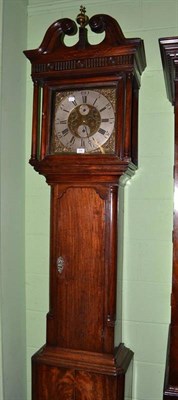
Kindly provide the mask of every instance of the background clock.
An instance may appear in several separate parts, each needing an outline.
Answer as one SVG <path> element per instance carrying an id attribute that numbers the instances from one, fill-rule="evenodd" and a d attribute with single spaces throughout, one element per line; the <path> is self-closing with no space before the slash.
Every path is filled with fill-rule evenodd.
<path id="1" fill-rule="evenodd" d="M 163 400 L 178 399 L 178 212 L 177 201 L 178 173 L 178 99 L 178 67 L 177 69 L 178 61 L 178 36 L 174 37 L 167 37 L 159 39 L 162 63 L 166 88 L 167 96 L 174 107 L 175 123 L 175 142 L 174 147 L 175 151 L 174 158 L 174 223 L 172 235 L 173 241 L 173 267 L 172 271 L 173 275 L 172 280 L 171 305 L 171 319 L 169 329 L 167 344 L 167 355 L 165 368 L 165 372 L 163 394 Z"/>
<path id="2" fill-rule="evenodd" d="M 116 88 L 110 87 L 95 88 L 85 87 L 85 88 L 70 90 L 60 90 L 55 92 L 54 97 L 54 112 L 52 126 L 51 153 L 70 153 L 70 152 L 83 154 L 88 153 L 114 153 L 115 147 L 115 120 L 116 98 Z"/>

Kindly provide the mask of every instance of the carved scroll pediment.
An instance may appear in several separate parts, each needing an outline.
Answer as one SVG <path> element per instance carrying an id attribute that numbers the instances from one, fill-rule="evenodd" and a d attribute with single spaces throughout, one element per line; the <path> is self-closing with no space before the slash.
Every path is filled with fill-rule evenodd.
<path id="1" fill-rule="evenodd" d="M 45 54 L 53 53 L 57 51 L 59 53 L 65 49 L 69 52 L 79 49 L 94 48 L 97 46 L 88 42 L 88 29 L 84 26 L 80 26 L 78 30 L 76 22 L 68 18 L 64 18 L 56 21 L 50 26 L 46 32 L 41 44 L 37 49 L 24 52 L 31 61 L 35 56 Z M 117 46 L 128 42 L 128 39 L 125 38 L 121 29 L 119 25 L 115 19 L 107 15 L 103 14 L 99 14 L 94 16 L 88 21 L 90 28 L 94 33 L 99 34 L 105 32 L 105 37 L 98 47 L 102 48 L 109 45 L 112 46 Z M 65 36 L 73 36 L 78 33 L 79 39 L 75 45 L 69 47 L 65 43 Z"/>
<path id="2" fill-rule="evenodd" d="M 130 57 L 129 64 L 134 65 L 134 58 L 141 60 L 137 68 L 141 73 L 145 67 L 145 62 L 143 44 L 142 39 L 126 39 L 117 21 L 109 15 L 101 14 L 94 15 L 89 19 L 85 14 L 85 9 L 81 7 L 81 13 L 77 16 L 78 28 L 76 22 L 68 18 L 59 19 L 50 26 L 46 32 L 40 46 L 36 49 L 24 51 L 25 55 L 31 62 L 36 67 L 32 69 L 34 73 L 41 73 L 44 67 L 44 72 L 54 69 L 58 70 L 73 69 L 80 67 L 78 60 L 80 58 L 84 60 L 88 59 L 101 58 L 98 67 L 105 66 L 109 64 L 124 64 L 124 58 L 124 56 L 128 66 L 128 56 Z M 88 29 L 85 25 L 89 25 L 89 29 L 96 34 L 104 33 L 104 39 L 98 44 L 91 44 L 88 40 Z M 78 34 L 78 41 L 72 46 L 67 46 L 64 39 L 68 36 L 73 36 Z M 48 63 L 64 62 L 62 61 L 73 60 L 73 63 L 66 68 L 63 64 L 57 66 L 51 64 L 48 68 Z M 93 64 L 93 68 L 97 67 L 98 61 Z M 112 57 L 111 62 L 107 60 L 107 57 Z M 123 59 L 122 61 L 117 59 L 118 56 Z M 83 67 L 88 69 L 88 63 Z"/>
<path id="3" fill-rule="evenodd" d="M 70 36 L 74 36 L 77 32 L 77 27 L 76 23 L 72 20 L 67 18 L 62 19 L 58 20 L 51 25 L 46 32 L 42 42 L 38 49 L 35 49 L 41 54 L 45 54 L 54 52 L 64 47 L 66 47 L 64 43 L 64 41 L 65 35 Z"/>
<path id="4" fill-rule="evenodd" d="M 174 104 L 175 100 L 175 80 L 178 80 L 178 37 L 174 37 L 170 38 L 162 38 L 159 40 L 161 55 L 166 86 L 167 96 L 171 103 Z"/>

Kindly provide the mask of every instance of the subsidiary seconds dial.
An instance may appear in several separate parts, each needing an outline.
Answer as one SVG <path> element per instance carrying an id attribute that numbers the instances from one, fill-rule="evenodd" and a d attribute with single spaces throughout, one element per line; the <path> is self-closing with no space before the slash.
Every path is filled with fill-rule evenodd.
<path id="1" fill-rule="evenodd" d="M 111 103 L 107 97 L 99 91 L 90 89 L 91 90 L 76 90 L 67 94 L 65 92 L 62 97 L 60 92 L 58 100 L 58 92 L 56 95 L 56 102 L 54 122 L 54 133 L 56 138 L 59 142 L 61 144 L 62 152 L 87 153 L 97 152 L 101 153 L 105 153 L 105 145 L 109 140 L 113 133 L 115 125 L 115 115 L 113 107 Z"/>

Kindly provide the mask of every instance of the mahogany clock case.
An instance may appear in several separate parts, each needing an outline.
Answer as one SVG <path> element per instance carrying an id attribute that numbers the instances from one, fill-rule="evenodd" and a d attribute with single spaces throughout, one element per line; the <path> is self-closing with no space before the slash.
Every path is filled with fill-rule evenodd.
<path id="1" fill-rule="evenodd" d="M 123 173 L 134 174 L 137 163 L 138 141 L 138 97 L 141 75 L 146 65 L 143 41 L 139 39 L 126 39 L 123 34 L 119 25 L 112 17 L 102 14 L 96 15 L 89 19 L 85 14 L 85 10 L 82 6 L 77 19 L 79 26 L 79 40 L 74 46 L 68 47 L 64 44 L 64 36 L 76 34 L 76 23 L 68 18 L 59 20 L 49 27 L 39 48 L 34 50 L 26 50 L 25 54 L 32 64 L 32 78 L 34 86 L 32 131 L 32 148 L 30 162 L 37 172 L 44 175 L 51 189 L 50 234 L 50 308 L 47 318 L 47 330 L 46 345 L 32 357 L 32 400 L 123 400 L 132 379 L 132 366 L 133 352 L 125 347 L 122 343 L 115 344 L 116 298 L 121 298 L 121 293 L 116 293 L 117 272 L 118 194 L 119 179 Z M 99 45 L 90 45 L 87 36 L 87 23 L 94 33 L 106 32 L 104 40 Z"/>

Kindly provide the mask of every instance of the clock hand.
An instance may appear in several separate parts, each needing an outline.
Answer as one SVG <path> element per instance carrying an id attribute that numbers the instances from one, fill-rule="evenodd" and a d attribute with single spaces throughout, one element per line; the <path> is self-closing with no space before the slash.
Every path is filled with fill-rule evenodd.
<path id="1" fill-rule="evenodd" d="M 99 147 L 102 154 L 105 154 L 105 152 L 103 148 L 97 141 L 93 136 L 93 139 L 97 145 Z M 89 126 L 85 124 L 84 127 L 87 137 L 90 138 L 89 133 L 87 128 Z"/>
<path id="2" fill-rule="evenodd" d="M 87 125 L 83 125 L 85 126 L 85 131 L 87 135 L 87 137 L 89 137 L 89 133 L 87 129 Z"/>
<path id="3" fill-rule="evenodd" d="M 103 148 L 97 141 L 93 136 L 93 139 L 97 145 L 99 147 L 102 154 L 105 154 L 105 152 Z"/>

